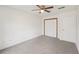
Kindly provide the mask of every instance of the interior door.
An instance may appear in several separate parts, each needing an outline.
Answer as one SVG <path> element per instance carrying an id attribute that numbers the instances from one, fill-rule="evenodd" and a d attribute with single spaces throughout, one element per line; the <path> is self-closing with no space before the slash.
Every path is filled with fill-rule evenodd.
<path id="1" fill-rule="evenodd" d="M 76 16 L 74 16 L 75 14 L 75 12 L 71 12 L 73 13 L 62 13 L 61 17 L 62 15 L 62 23 L 63 21 L 62 25 L 63 25 L 61 33 L 62 33 L 61 38 L 61 39 L 66 41 L 75 42 L 76 36 L 76 23 L 75 19 L 76 21 Z"/>
<path id="2" fill-rule="evenodd" d="M 56 33 L 57 35 L 56 30 L 56 19 L 52 19 L 54 20 L 45 20 L 45 35 L 53 37 L 56 37 Z"/>

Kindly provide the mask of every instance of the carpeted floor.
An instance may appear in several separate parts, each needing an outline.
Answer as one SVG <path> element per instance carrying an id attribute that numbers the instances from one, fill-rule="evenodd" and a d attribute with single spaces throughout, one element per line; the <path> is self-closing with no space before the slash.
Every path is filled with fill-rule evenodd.
<path id="1" fill-rule="evenodd" d="M 56 38 L 45 36 L 39 36 L 39 37 L 32 39 L 22 43 L 8 48 L 1 50 L 0 49 L 0 54 L 77 54 L 78 52 L 78 51 L 75 44 L 70 42 L 64 41 L 62 41 Z"/>

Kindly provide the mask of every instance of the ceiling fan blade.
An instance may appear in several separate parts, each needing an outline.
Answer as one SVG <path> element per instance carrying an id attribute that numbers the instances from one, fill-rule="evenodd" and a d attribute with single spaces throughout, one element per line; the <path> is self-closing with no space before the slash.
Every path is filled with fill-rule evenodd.
<path id="1" fill-rule="evenodd" d="M 45 9 L 45 6 L 43 5 L 35 5 L 41 9 Z"/>
<path id="2" fill-rule="evenodd" d="M 49 12 L 47 13 L 51 12 L 45 9 L 44 11 Z"/>
<path id="3" fill-rule="evenodd" d="M 44 8 L 46 9 L 50 9 L 55 7 L 51 6 L 49 7 Z"/>
<path id="4" fill-rule="evenodd" d="M 41 9 L 41 6 L 39 5 L 35 5 L 38 7 Z"/>

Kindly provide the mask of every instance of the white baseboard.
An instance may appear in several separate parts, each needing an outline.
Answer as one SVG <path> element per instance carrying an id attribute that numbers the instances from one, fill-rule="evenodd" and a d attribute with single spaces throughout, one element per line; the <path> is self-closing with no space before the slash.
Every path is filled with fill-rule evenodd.
<path id="1" fill-rule="evenodd" d="M 30 40 L 33 38 L 40 36 L 42 35 L 40 34 L 41 35 L 37 35 L 27 38 L 29 39 L 24 38 L 26 39 L 22 39 L 18 41 L 14 42 L 14 41 L 9 43 L 4 46 L 1 47 L 0 50 L 11 47 L 15 45 L 19 44 L 25 41 Z"/>

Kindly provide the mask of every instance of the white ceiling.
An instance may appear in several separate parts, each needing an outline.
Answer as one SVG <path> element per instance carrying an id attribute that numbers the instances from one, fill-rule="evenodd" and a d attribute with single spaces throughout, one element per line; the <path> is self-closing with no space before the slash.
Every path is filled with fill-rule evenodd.
<path id="1" fill-rule="evenodd" d="M 8 7 L 15 8 L 19 10 L 20 10 L 31 13 L 40 15 L 38 12 L 34 11 L 31 10 L 38 9 L 38 7 L 34 5 L 8 5 Z M 73 5 L 52 5 L 54 6 L 53 10 L 52 8 L 50 13 L 45 12 L 43 13 L 41 14 L 44 15 L 45 15 L 57 12 L 61 11 L 65 11 L 74 10 L 75 8 L 75 6 Z M 62 9 L 58 9 L 59 7 L 63 7 L 61 6 L 65 6 L 66 7 Z"/>

